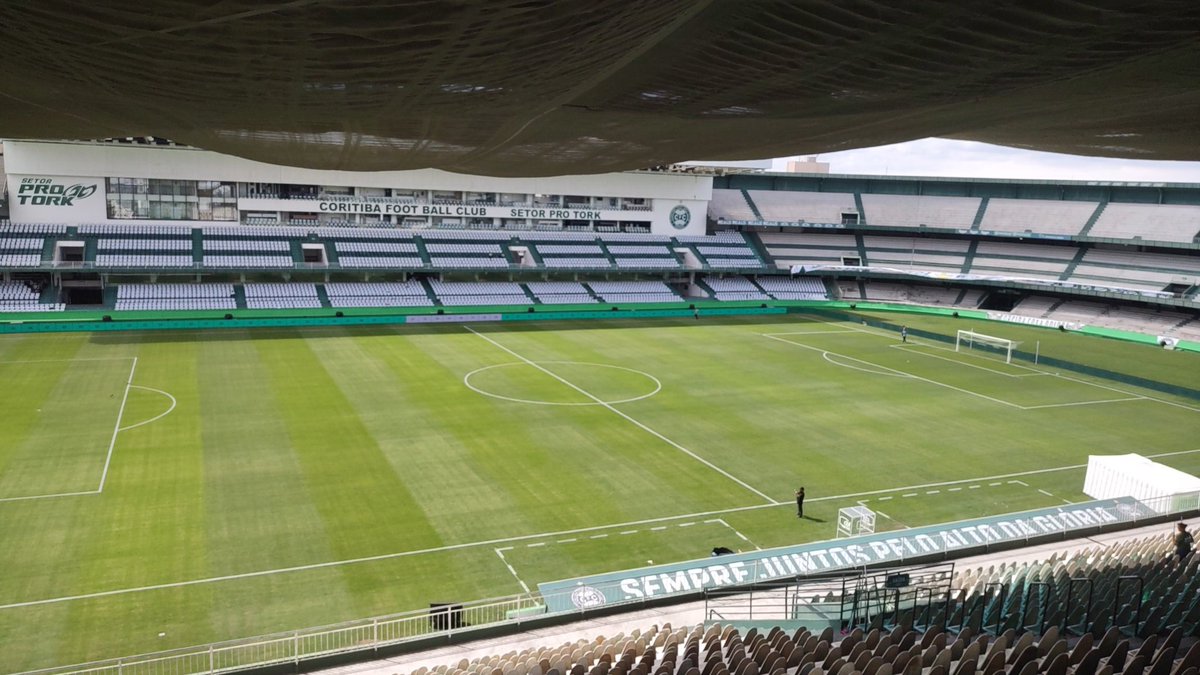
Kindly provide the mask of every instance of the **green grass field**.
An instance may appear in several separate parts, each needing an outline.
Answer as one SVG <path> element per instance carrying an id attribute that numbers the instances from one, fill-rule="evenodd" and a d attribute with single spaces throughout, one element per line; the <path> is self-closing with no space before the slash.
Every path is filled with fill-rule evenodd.
<path id="1" fill-rule="evenodd" d="M 895 335 L 853 323 L 791 316 L 393 328 L 32 335 L 0 338 L 0 656 L 0 671 L 8 672 L 165 649 L 420 608 L 433 601 L 470 600 L 521 592 L 541 581 L 705 556 L 713 546 L 770 547 L 834 537 L 836 509 L 863 501 L 881 513 L 880 527 L 897 528 L 1080 501 L 1086 455 L 1137 452 L 1200 474 L 1200 402 L 1067 373 L 1056 374 L 914 339 L 902 346 Z M 1052 331 L 945 318 L 895 315 L 913 328 L 949 334 L 964 327 L 1040 345 L 1041 353 L 1191 387 L 1200 382 L 1200 356 Z M 796 519 L 791 496 L 800 484 L 809 491 L 805 520 Z"/>

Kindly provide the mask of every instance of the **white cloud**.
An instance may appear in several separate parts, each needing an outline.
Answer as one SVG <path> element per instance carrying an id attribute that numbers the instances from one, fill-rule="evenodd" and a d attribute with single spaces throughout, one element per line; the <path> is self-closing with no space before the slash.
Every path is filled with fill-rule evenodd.
<path id="1" fill-rule="evenodd" d="M 830 162 L 832 173 L 913 176 L 962 177 L 1052 180 L 1181 182 L 1200 183 L 1200 162 L 1154 161 L 1087 157 L 1025 150 L 975 142 L 928 138 L 898 144 L 823 154 L 818 156 L 819 161 Z M 786 161 L 795 157 L 773 159 L 775 170 L 784 170 Z"/>

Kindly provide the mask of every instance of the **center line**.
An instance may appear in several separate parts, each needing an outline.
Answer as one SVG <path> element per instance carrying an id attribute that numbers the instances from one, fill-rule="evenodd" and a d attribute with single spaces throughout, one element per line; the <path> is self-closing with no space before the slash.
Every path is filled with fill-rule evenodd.
<path id="1" fill-rule="evenodd" d="M 616 408 L 612 405 L 562 377 L 550 370 L 526 358 L 484 334 L 480 333 L 469 326 L 464 326 L 467 330 L 530 366 L 535 368 L 550 376 L 592 400 L 603 407 L 694 459 L 760 497 L 770 504 L 777 504 L 781 503 L 695 453 Z"/>

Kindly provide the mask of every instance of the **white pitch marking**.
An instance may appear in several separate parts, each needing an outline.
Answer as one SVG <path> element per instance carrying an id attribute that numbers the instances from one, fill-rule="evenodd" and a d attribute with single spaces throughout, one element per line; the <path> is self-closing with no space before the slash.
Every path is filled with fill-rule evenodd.
<path id="1" fill-rule="evenodd" d="M 527 545 L 528 548 L 541 547 L 545 545 L 545 542 L 537 542 L 528 544 Z"/>
<path id="2" fill-rule="evenodd" d="M 848 328 L 843 330 L 832 330 L 810 331 L 796 331 L 788 332 L 766 333 L 760 333 L 760 335 L 765 336 L 803 335 L 839 334 L 856 332 Z"/>
<path id="3" fill-rule="evenodd" d="M 121 431 L 127 431 L 156 421 L 171 413 L 177 407 L 177 400 L 170 393 L 154 388 L 138 385 L 130 385 L 131 388 L 139 389 L 158 393 L 167 397 L 171 403 L 168 409 L 162 413 L 154 417 L 119 429 Z"/>
<path id="4" fill-rule="evenodd" d="M 530 593 L 530 589 L 526 583 L 520 578 L 512 564 L 507 561 L 503 553 L 503 550 L 508 550 L 512 547 L 507 547 L 503 549 L 497 547 L 494 550 L 503 562 L 510 573 L 526 593 Z"/>
<path id="5" fill-rule="evenodd" d="M 467 330 L 516 358 L 541 371 L 589 398 L 608 410 L 661 440 L 760 497 L 772 505 L 780 503 L 767 495 L 697 454 L 649 427 L 608 403 L 537 363 L 528 359 L 484 334 L 480 333 L 469 326 L 463 326 Z"/>
<path id="6" fill-rule="evenodd" d="M 853 357 L 788 340 L 767 336 L 769 339 L 773 339 L 788 343 L 802 348 L 821 353 L 829 362 L 828 355 L 833 355 L 838 357 L 855 361 L 884 370 L 890 371 L 900 376 L 909 378 L 949 389 L 1014 408 L 1021 409 L 1021 405 L 951 385 L 903 371 Z M 838 364 L 830 360 L 830 362 L 845 367 L 854 368 L 845 364 Z M 886 375 L 888 373 L 876 373 Z"/>
<path id="7" fill-rule="evenodd" d="M 649 528 L 652 531 L 660 531 L 665 530 L 668 528 L 665 526 L 657 526 Z"/>
<path id="8" fill-rule="evenodd" d="M 1146 397 L 1140 396 L 1125 398 L 1101 400 L 1084 401 L 1027 406 L 1023 406 L 1023 410 L 1031 410 L 1080 406 L 1102 404 L 1125 402 L 1143 400 L 1150 400 Z"/>
<path id="9" fill-rule="evenodd" d="M 99 484 L 96 493 L 103 492 L 106 481 L 117 436 L 121 429 L 121 422 L 128 398 L 138 361 L 138 357 L 134 357 L 118 414 L 117 419 L 110 441 Z"/>
<path id="10" fill-rule="evenodd" d="M 893 499 L 893 496 L 884 496 L 886 497 L 881 497 L 880 496 L 879 501 L 885 501 Z"/>
<path id="11" fill-rule="evenodd" d="M 694 522 L 687 522 L 676 525 L 679 527 L 690 527 L 696 525 L 696 523 Z"/>
<path id="12" fill-rule="evenodd" d="M 557 543 L 562 544 L 575 542 L 579 539 L 575 538 L 567 538 L 565 539 L 557 540 L 556 544 Z"/>
<path id="13" fill-rule="evenodd" d="M 1016 484 L 1021 485 L 1025 487 L 1030 487 L 1029 484 L 1025 483 L 1024 481 L 1018 480 L 1010 480 L 1006 482 L 1009 484 Z"/>
<path id="14" fill-rule="evenodd" d="M 889 345 L 890 348 L 899 349 L 911 353 L 950 362 L 959 365 L 974 368 L 1007 377 L 1021 377 L 1021 375 L 1017 375 L 979 365 L 966 362 L 960 359 L 954 359 L 924 352 L 918 349 L 912 349 L 913 346 L 921 347 L 928 346 L 934 346 L 923 343 L 914 345 L 910 343 L 903 343 Z"/>
<path id="15" fill-rule="evenodd" d="M 124 357 L 93 357 L 62 359 L 43 359 L 21 360 L 0 360 L 0 365 L 11 364 L 51 363 L 58 362 L 74 362 L 78 361 L 82 362 L 101 361 L 130 360 L 137 357 L 122 356 Z"/>
<path id="16" fill-rule="evenodd" d="M 960 491 L 964 488 L 960 487 L 954 487 L 948 489 L 948 492 L 955 492 Z"/>
<path id="17" fill-rule="evenodd" d="M 977 489 L 981 488 L 981 485 L 975 484 L 977 485 L 971 485 L 966 488 L 970 490 Z"/>
<path id="18" fill-rule="evenodd" d="M 607 534 L 596 534 L 598 535 L 593 535 L 588 538 L 593 539 L 600 539 L 605 538 L 609 535 Z"/>
<path id="19" fill-rule="evenodd" d="M 912 377 L 906 374 L 879 371 L 839 362 L 830 358 L 832 356 L 871 365 L 878 365 L 855 358 L 827 351 L 822 351 L 822 358 L 831 364 L 870 374 L 904 378 Z"/>
<path id="20" fill-rule="evenodd" d="M 993 487 L 995 486 L 999 486 L 1003 484 L 1002 482 L 992 482 L 988 485 Z"/>
<path id="21" fill-rule="evenodd" d="M 1036 491 L 1046 496 L 1053 497 L 1056 496 L 1052 494 L 1043 489 L 1039 489 Z"/>
<path id="22" fill-rule="evenodd" d="M 99 493 L 95 490 L 61 493 L 40 495 L 24 496 L 0 498 L 0 503 L 21 501 L 46 499 L 62 497 L 94 495 Z"/>
<path id="23" fill-rule="evenodd" d="M 901 496 L 905 498 L 914 497 L 918 496 L 919 493 L 913 492 L 911 493 L 906 493 Z"/>
<path id="24" fill-rule="evenodd" d="M 930 490 L 925 493 L 927 494 L 936 494 L 940 493 L 940 490 Z"/>
<path id="25" fill-rule="evenodd" d="M 646 372 L 630 368 L 615 365 L 572 361 L 543 361 L 547 364 L 567 364 L 591 366 L 621 370 L 641 375 L 652 381 L 656 387 L 651 391 L 642 395 L 617 400 L 600 402 L 559 402 L 517 398 L 494 393 L 479 388 L 470 383 L 471 378 L 478 373 L 498 368 L 525 364 L 516 362 L 487 366 L 476 369 L 463 376 L 463 383 L 468 389 L 485 396 L 511 402 L 536 405 L 557 406 L 583 406 L 612 405 L 635 402 L 654 396 L 663 388 L 660 380 Z"/>
<path id="26" fill-rule="evenodd" d="M 717 522 L 729 529 L 738 537 L 752 546 L 757 550 L 762 550 L 761 547 L 756 544 L 743 534 L 723 519 L 716 519 Z"/>
<path id="27" fill-rule="evenodd" d="M 279 574 L 330 568 L 456 550 L 573 534 L 670 521 L 759 510 L 787 505 L 786 503 L 745 506 L 697 513 L 658 517 L 630 522 L 586 527 L 562 531 L 531 534 L 473 542 L 467 542 L 430 548 L 381 554 L 372 556 L 323 562 L 291 567 L 257 571 L 159 584 L 12 603 L 0 605 L 0 610 L 59 603 L 71 601 L 182 587 Z M 1086 468 L 1086 465 L 1070 465 L 1061 467 L 1035 470 L 1010 474 L 864 492 L 809 498 L 810 502 L 836 501 L 877 494 L 898 492 L 907 489 L 919 489 L 935 485 L 944 485 Z M 1147 455 L 1151 457 L 1170 456 L 1200 453 L 1199 449 Z M 725 522 L 719 518 L 708 518 L 703 523 Z M 914 492 L 903 496 L 919 496 Z M 599 535 L 593 538 L 601 538 L 608 535 Z M 510 551 L 512 545 L 503 548 Z"/>
<path id="28" fill-rule="evenodd" d="M 635 534 L 639 531 L 637 530 L 627 530 L 619 532 L 620 535 L 630 535 Z"/>

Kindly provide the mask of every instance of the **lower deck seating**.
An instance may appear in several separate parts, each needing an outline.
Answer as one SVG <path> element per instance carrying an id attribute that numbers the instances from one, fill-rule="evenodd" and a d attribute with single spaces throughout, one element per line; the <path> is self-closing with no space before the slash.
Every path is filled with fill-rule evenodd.
<path id="1" fill-rule="evenodd" d="M 762 289 L 778 300 L 820 300 L 827 299 L 828 295 L 824 284 L 821 279 L 812 277 L 776 277 L 759 277 L 756 282 Z"/>
<path id="2" fill-rule="evenodd" d="M 244 284 L 247 309 L 297 309 L 318 308 L 322 306 L 315 284 L 294 282 L 292 283 L 250 283 Z"/>
<path id="3" fill-rule="evenodd" d="M 525 283 L 526 287 L 538 302 L 542 304 L 588 304 L 598 302 L 581 282 L 570 281 L 534 281 Z"/>
<path id="4" fill-rule="evenodd" d="M 367 307 L 428 307 L 434 304 L 419 281 L 405 282 L 331 282 L 324 285 L 330 306 L 336 308 Z"/>
<path id="5" fill-rule="evenodd" d="M 683 301 L 681 297 L 677 294 L 666 284 L 660 281 L 592 281 L 587 284 L 595 294 L 605 302 L 610 304 L 623 303 L 654 303 Z"/>
<path id="6" fill-rule="evenodd" d="M 61 311 L 66 308 L 62 303 L 40 303 L 40 290 L 35 284 L 19 281 L 0 282 L 0 313 Z"/>
<path id="7" fill-rule="evenodd" d="M 156 311 L 183 310 L 231 310 L 237 308 L 233 284 L 223 283 L 158 283 L 154 284 L 122 284 L 117 287 L 117 297 L 114 309 L 121 311 L 133 311 L 137 310 Z"/>

